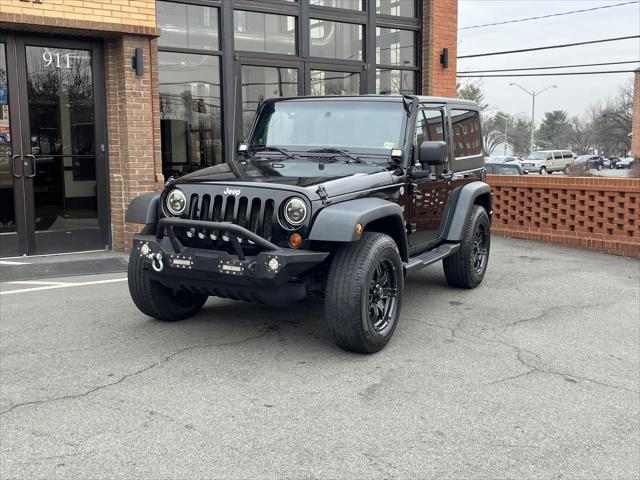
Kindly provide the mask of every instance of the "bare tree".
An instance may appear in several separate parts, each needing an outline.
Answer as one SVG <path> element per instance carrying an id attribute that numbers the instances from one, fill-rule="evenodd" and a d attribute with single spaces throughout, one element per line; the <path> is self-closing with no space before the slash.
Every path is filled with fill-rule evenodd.
<path id="1" fill-rule="evenodd" d="M 591 153 L 594 147 L 594 137 L 593 124 L 588 119 L 584 120 L 574 115 L 570 120 L 567 133 L 569 145 L 573 152 L 581 155 Z"/>

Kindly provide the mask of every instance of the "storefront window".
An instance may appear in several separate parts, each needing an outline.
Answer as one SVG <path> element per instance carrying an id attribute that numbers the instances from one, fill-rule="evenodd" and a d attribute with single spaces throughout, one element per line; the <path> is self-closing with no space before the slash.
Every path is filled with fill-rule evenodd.
<path id="1" fill-rule="evenodd" d="M 157 24 L 161 31 L 159 39 L 159 46 L 206 50 L 219 50 L 218 27 L 218 9 L 204 6 L 183 4 L 163 1 L 157 1 Z"/>
<path id="2" fill-rule="evenodd" d="M 287 54 L 296 55 L 296 17 L 235 10 L 234 15 L 234 38 L 236 50 L 258 52 Z"/>
<path id="3" fill-rule="evenodd" d="M 293 68 L 283 68 L 256 66 L 244 65 L 241 70 L 242 86 L 242 109 L 243 131 L 244 135 L 248 133 L 258 105 L 260 101 L 268 98 L 272 98 L 294 96 L 298 95 L 298 70 Z"/>
<path id="4" fill-rule="evenodd" d="M 413 31 L 384 28 L 376 28 L 376 60 L 377 64 L 386 65 L 411 66 L 415 66 L 415 39 L 416 35 Z"/>
<path id="5" fill-rule="evenodd" d="M 384 15 L 411 17 L 416 17 L 415 0 L 375 0 L 376 4 L 376 13 Z"/>
<path id="6" fill-rule="evenodd" d="M 312 95 L 358 95 L 360 92 L 360 73 L 352 72 L 341 72 L 318 70 L 311 70 L 310 74 L 311 92 Z"/>
<path id="7" fill-rule="evenodd" d="M 214 56 L 164 52 L 159 52 L 160 96 L 160 107 L 163 172 L 166 178 L 170 176 L 179 176 L 209 166 L 222 163 L 221 136 L 221 113 L 219 57 Z"/>
<path id="8" fill-rule="evenodd" d="M 337 59 L 359 61 L 363 60 L 363 26 L 361 25 L 328 21 L 322 20 L 310 19 L 310 54 L 314 57 L 321 57 Z"/>
<path id="9" fill-rule="evenodd" d="M 416 72 L 411 70 L 389 69 L 378 69 L 376 72 L 376 93 L 385 95 L 414 94 L 415 92 L 415 80 Z"/>
<path id="10" fill-rule="evenodd" d="M 327 7 L 348 9 L 355 10 L 363 10 L 363 4 L 362 0 L 310 0 L 310 6 L 320 6 Z"/>

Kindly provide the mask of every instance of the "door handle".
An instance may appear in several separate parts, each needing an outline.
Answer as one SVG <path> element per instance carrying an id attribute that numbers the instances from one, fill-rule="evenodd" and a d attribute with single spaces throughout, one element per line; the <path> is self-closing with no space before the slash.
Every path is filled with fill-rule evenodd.
<path id="1" fill-rule="evenodd" d="M 19 174 L 18 174 L 15 167 L 15 160 L 19 158 L 20 159 L 22 159 L 22 155 L 15 154 L 17 155 L 12 155 L 11 160 L 11 169 L 13 177 L 17 178 L 21 178 L 23 176 Z"/>
<path id="2" fill-rule="evenodd" d="M 35 155 L 26 155 L 23 157 L 27 158 L 31 158 L 31 163 L 32 173 L 27 175 L 24 176 L 28 178 L 33 178 L 37 175 L 36 159 Z"/>

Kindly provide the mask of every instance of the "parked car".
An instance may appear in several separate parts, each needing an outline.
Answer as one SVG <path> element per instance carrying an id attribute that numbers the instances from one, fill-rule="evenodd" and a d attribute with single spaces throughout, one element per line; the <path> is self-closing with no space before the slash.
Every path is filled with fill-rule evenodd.
<path id="1" fill-rule="evenodd" d="M 615 164 L 618 160 L 618 157 L 609 157 L 604 159 L 604 166 L 612 169 L 615 168 Z"/>
<path id="2" fill-rule="evenodd" d="M 630 168 L 631 164 L 633 163 L 634 159 L 633 157 L 626 157 L 621 159 L 620 159 L 616 162 L 615 167 L 617 169 L 626 169 Z"/>
<path id="3" fill-rule="evenodd" d="M 489 259 L 492 198 L 489 185 L 483 181 L 484 167 L 478 105 L 465 100 L 406 95 L 397 96 L 310 97 L 270 99 L 262 104 L 246 139 L 227 162 L 194 172 L 168 182 L 163 191 L 134 198 L 127 211 L 126 221 L 145 225 L 141 233 L 134 236 L 128 271 L 129 290 L 136 307 L 146 315 L 169 322 L 194 316 L 211 296 L 283 306 L 313 296 L 324 297 L 325 315 L 331 335 L 342 349 L 371 354 L 382 349 L 392 337 L 400 317 L 405 275 L 442 259 L 446 281 L 453 287 L 474 288 L 482 282 Z M 445 126 L 453 125 L 451 136 Z"/>
<path id="4" fill-rule="evenodd" d="M 490 174 L 511 175 L 523 175 L 524 173 L 520 166 L 514 162 L 503 163 L 499 162 L 485 162 L 486 173 Z"/>
<path id="5" fill-rule="evenodd" d="M 574 161 L 574 156 L 572 152 L 568 150 L 542 150 L 533 152 L 522 162 L 521 167 L 525 173 L 536 172 L 543 175 L 557 171 L 563 171 Z"/>
<path id="6" fill-rule="evenodd" d="M 513 162 L 518 163 L 518 157 L 512 156 L 493 156 L 486 158 L 485 162 L 500 163 L 511 163 Z"/>
<path id="7" fill-rule="evenodd" d="M 574 163 L 581 164 L 586 164 L 587 168 L 592 169 L 601 170 L 604 166 L 604 160 L 602 156 L 592 155 L 581 155 L 575 159 Z"/>

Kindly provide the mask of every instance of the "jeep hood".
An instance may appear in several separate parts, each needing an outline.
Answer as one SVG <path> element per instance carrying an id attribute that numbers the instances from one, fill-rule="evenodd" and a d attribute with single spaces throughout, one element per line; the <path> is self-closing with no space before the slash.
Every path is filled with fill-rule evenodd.
<path id="1" fill-rule="evenodd" d="M 283 162 L 269 161 L 238 163 L 231 165 L 227 163 L 205 168 L 178 178 L 172 181 L 171 185 L 180 186 L 181 184 L 206 183 L 222 185 L 272 188 L 298 191 L 313 200 L 320 198 L 316 191 L 321 184 L 327 195 L 332 197 L 392 184 L 392 175 L 383 164 L 360 164 L 340 162 L 326 163 L 288 160 Z"/>

